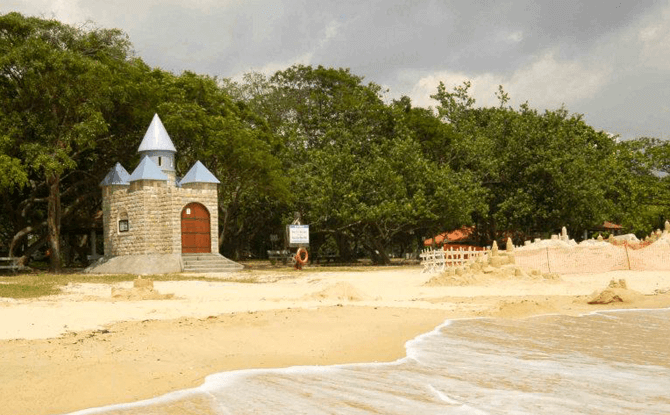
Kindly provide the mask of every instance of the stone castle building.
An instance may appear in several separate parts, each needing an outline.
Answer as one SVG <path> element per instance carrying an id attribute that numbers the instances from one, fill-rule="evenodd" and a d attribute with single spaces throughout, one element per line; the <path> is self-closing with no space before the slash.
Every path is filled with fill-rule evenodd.
<path id="1" fill-rule="evenodd" d="M 90 272 L 108 272 L 157 273 L 191 271 L 229 271 L 240 266 L 218 254 L 218 179 L 198 160 L 182 178 L 176 177 L 175 164 L 176 150 L 158 115 L 155 115 L 138 149 L 141 159 L 140 163 L 130 175 L 119 162 L 111 169 L 100 185 L 103 193 L 102 211 L 103 215 L 104 258 L 91 268 Z"/>

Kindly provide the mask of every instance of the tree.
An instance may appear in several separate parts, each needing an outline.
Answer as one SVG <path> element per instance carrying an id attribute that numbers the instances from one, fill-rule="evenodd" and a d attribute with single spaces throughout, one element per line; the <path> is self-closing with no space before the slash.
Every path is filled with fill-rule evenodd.
<path id="1" fill-rule="evenodd" d="M 615 199 L 618 215 L 614 218 L 627 229 L 641 237 L 647 235 L 653 230 L 662 228 L 664 222 L 670 215 L 670 182 L 667 174 L 670 156 L 668 143 L 654 138 L 642 137 L 634 140 L 623 141 L 617 144 L 617 157 L 620 167 L 617 171 L 616 180 L 617 188 L 621 189 Z"/>
<path id="2" fill-rule="evenodd" d="M 459 138 L 454 142 L 453 151 L 458 155 L 451 164 L 456 171 L 472 171 L 486 190 L 487 215 L 476 217 L 483 241 L 489 242 L 504 232 L 521 231 L 526 237 L 532 234 L 556 231 L 565 226 L 577 234 L 612 217 L 615 213 L 614 195 L 619 191 L 614 184 L 618 167 L 614 138 L 587 125 L 580 115 L 571 115 L 564 108 L 539 114 L 526 103 L 516 110 L 506 106 L 508 96 L 501 87 L 498 93 L 500 107 L 476 108 L 474 99 L 468 95 L 469 82 L 451 92 L 447 92 L 443 84 L 438 87 L 438 92 L 431 97 L 439 101 L 438 111 L 443 120 L 454 128 Z"/>
<path id="3" fill-rule="evenodd" d="M 61 200 L 63 179 L 75 171 L 80 161 L 92 157 L 98 141 L 109 134 L 108 115 L 114 108 L 115 95 L 120 91 L 119 85 L 124 83 L 123 71 L 132 61 L 127 37 L 121 31 L 82 27 L 76 28 L 51 20 L 24 17 L 16 12 L 0 16 L 0 131 L 3 131 L 1 164 L 10 168 L 8 179 L 2 180 L 3 188 L 16 190 L 34 180 L 42 182 L 33 186 L 37 194 L 42 186 L 46 187 L 47 214 L 45 220 L 51 253 L 51 270 L 60 270 L 60 232 L 63 213 Z M 23 235 L 33 231 L 35 227 L 30 227 Z M 28 205 L 39 201 L 37 196 Z"/>
<path id="4" fill-rule="evenodd" d="M 408 128 L 399 110 L 382 102 L 382 89 L 374 84 L 363 84 L 363 78 L 352 74 L 349 70 L 298 65 L 276 73 L 268 80 L 261 76 L 246 76 L 253 85 L 227 83 L 226 87 L 269 120 L 270 129 L 286 143 L 281 156 L 291 182 L 291 188 L 295 198 L 292 211 L 300 212 L 303 220 L 310 224 L 314 249 L 332 237 L 342 258 L 353 258 L 355 245 L 362 248 L 378 263 L 389 263 L 389 250 L 396 239 L 419 229 L 434 228 L 439 223 L 459 223 L 467 219 L 472 207 L 470 189 L 460 180 L 467 175 L 454 175 L 445 163 L 436 163 L 425 157 L 415 139 L 415 132 Z"/>

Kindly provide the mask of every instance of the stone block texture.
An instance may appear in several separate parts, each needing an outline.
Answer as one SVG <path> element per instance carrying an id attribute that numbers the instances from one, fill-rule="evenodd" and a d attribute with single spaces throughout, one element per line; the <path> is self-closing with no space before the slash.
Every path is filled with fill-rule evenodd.
<path id="1" fill-rule="evenodd" d="M 208 210 L 210 217 L 210 233 L 212 254 L 218 252 L 218 196 L 217 183 L 196 183 L 188 184 L 183 187 L 176 187 L 170 182 L 154 180 L 141 180 L 133 182 L 129 185 L 107 186 L 103 188 L 103 219 L 105 256 L 141 255 L 156 254 L 181 254 L 181 215 L 185 206 L 193 202 L 202 204 Z M 127 220 L 128 231 L 121 230 L 119 221 Z"/>

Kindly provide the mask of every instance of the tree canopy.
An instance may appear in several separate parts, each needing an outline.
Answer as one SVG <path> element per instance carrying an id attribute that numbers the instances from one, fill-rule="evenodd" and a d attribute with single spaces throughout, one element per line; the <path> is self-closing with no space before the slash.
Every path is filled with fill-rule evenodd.
<path id="1" fill-rule="evenodd" d="M 177 174 L 181 174 L 198 159 L 219 178 L 219 250 L 236 260 L 249 255 L 262 256 L 271 246 L 269 234 L 280 234 L 296 213 L 311 226 L 312 254 L 335 251 L 345 260 L 365 255 L 378 263 L 389 263 L 392 255 L 418 250 L 423 238 L 466 225 L 475 225 L 481 245 L 513 233 L 520 239 L 568 227 L 574 236 L 610 220 L 642 235 L 666 220 L 670 206 L 670 143 L 649 136 L 626 142 L 589 126 L 582 116 L 562 108 L 539 111 L 527 103 L 512 109 L 507 93 L 500 86 L 497 106 L 481 108 L 470 94 L 468 82 L 449 91 L 441 83 L 434 95 L 436 109 L 415 107 L 407 96 L 389 102 L 383 88 L 344 68 L 295 65 L 268 76 L 249 72 L 238 82 L 185 71 L 181 75 L 151 67 L 133 54 L 129 38 L 119 30 L 98 28 L 91 24 L 75 28 L 56 21 L 13 14 L 0 15 L 0 190 L 3 206 L 0 212 L 0 251 L 27 260 L 49 246 L 51 269 L 86 259 L 89 231 L 100 228 L 100 180 L 117 160 L 129 168 L 138 163 L 136 149 L 154 113 L 159 113 L 178 151 Z"/>
<path id="2" fill-rule="evenodd" d="M 517 110 L 506 105 L 508 98 L 501 86 L 498 93 L 500 106 L 487 108 L 474 107 L 475 100 L 468 95 L 469 82 L 449 93 L 441 83 L 434 97 L 439 103 L 438 112 L 443 120 L 454 128 L 460 138 L 452 143 L 457 156 L 451 163 L 457 171 L 466 170 L 475 174 L 486 191 L 485 198 L 488 208 L 486 215 L 476 218 L 479 230 L 486 230 L 482 238 L 489 241 L 504 233 L 519 233 L 528 237 L 534 234 L 556 231 L 565 226 L 577 234 L 612 219 L 617 211 L 617 196 L 628 190 L 620 188 L 617 179 L 622 166 L 617 156 L 616 138 L 587 125 L 580 115 L 571 114 L 564 108 L 539 112 L 525 103 Z"/>

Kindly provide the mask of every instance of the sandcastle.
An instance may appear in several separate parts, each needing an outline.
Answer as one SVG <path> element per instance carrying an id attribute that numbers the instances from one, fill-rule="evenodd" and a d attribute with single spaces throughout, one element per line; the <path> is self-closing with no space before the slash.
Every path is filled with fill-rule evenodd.
<path id="1" fill-rule="evenodd" d="M 553 273 L 543 273 L 536 269 L 525 269 L 516 263 L 515 250 L 511 238 L 508 238 L 505 251 L 501 251 L 498 246 L 496 241 L 493 242 L 491 249 L 486 255 L 481 255 L 462 265 L 463 266 L 446 268 L 443 273 L 430 279 L 426 284 L 430 286 L 441 285 L 459 285 L 470 284 L 483 281 L 488 279 L 511 278 L 556 280 L 560 277 Z"/>

